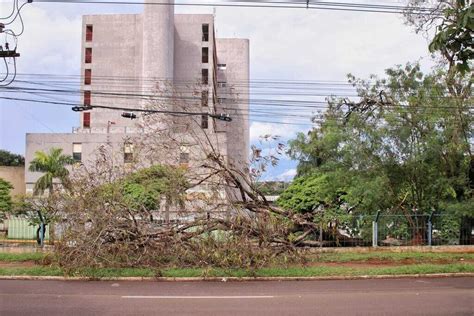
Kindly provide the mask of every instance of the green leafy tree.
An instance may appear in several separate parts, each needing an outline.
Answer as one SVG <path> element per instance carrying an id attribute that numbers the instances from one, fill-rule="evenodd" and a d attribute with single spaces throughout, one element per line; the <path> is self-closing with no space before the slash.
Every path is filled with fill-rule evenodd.
<path id="1" fill-rule="evenodd" d="M 307 135 L 301 134 L 290 143 L 290 155 L 299 161 L 298 177 L 279 201 L 280 205 L 301 212 L 314 212 L 319 209 L 339 218 L 345 214 L 373 214 L 378 211 L 405 216 L 411 230 L 411 235 L 415 242 L 424 238 L 426 215 L 436 211 L 462 212 L 473 203 L 469 173 L 471 161 L 469 140 L 473 134 L 473 120 L 469 101 L 451 97 L 444 81 L 445 73 L 437 71 L 429 75 L 421 74 L 418 64 L 386 70 L 388 79 L 372 77 L 370 82 L 350 77 L 350 82 L 355 86 L 361 99 L 357 103 L 347 99 L 332 99 L 321 124 Z"/>
<path id="2" fill-rule="evenodd" d="M 0 166 L 24 166 L 25 162 L 24 157 L 20 155 L 14 154 L 8 151 L 4 150 L 0 150 Z"/>
<path id="3" fill-rule="evenodd" d="M 169 166 L 156 165 L 151 167 L 142 169 L 138 171 L 128 175 L 122 179 L 112 183 L 99 187 L 97 191 L 106 196 L 113 197 L 123 202 L 126 206 L 132 210 L 142 210 L 151 211 L 160 209 L 160 204 L 163 198 L 170 204 L 180 204 L 184 203 L 183 196 L 187 183 L 184 176 L 183 170 Z"/>
<path id="4" fill-rule="evenodd" d="M 471 69 L 470 64 L 474 58 L 474 39 L 473 35 L 474 29 L 474 7 L 470 0 L 456 0 L 443 9 L 443 19 L 441 25 L 437 26 L 435 35 L 429 46 L 431 52 L 439 51 L 448 60 L 450 68 L 454 68 L 461 73 L 467 73 Z"/>
<path id="5" fill-rule="evenodd" d="M 42 195 L 46 190 L 49 194 L 49 198 L 45 202 L 43 197 L 39 197 L 32 203 L 21 203 L 25 206 L 30 206 L 41 205 L 25 212 L 30 213 L 36 211 L 37 217 L 33 215 L 30 221 L 33 224 L 37 224 L 38 222 L 42 222 L 47 225 L 54 220 L 58 210 L 56 207 L 51 208 L 50 200 L 56 199 L 53 195 L 55 188 L 54 179 L 58 179 L 64 189 L 70 189 L 69 172 L 66 166 L 74 163 L 73 157 L 66 155 L 62 155 L 62 148 L 51 148 L 49 152 L 37 151 L 34 158 L 30 163 L 29 170 L 33 172 L 40 172 L 44 174 L 36 181 L 34 188 L 34 195 Z M 53 240 L 54 237 L 54 232 L 52 226 L 50 226 L 50 235 Z M 38 228 L 37 235 L 38 243 L 39 241 L 40 229 Z"/>
<path id="6" fill-rule="evenodd" d="M 289 183 L 288 182 L 280 181 L 263 181 L 257 183 L 257 188 L 262 194 L 267 195 L 278 195 L 282 193 L 289 185 Z"/>
<path id="7" fill-rule="evenodd" d="M 10 212 L 12 208 L 12 199 L 10 195 L 10 192 L 13 188 L 13 186 L 7 181 L 1 178 L 0 179 L 0 220 L 4 219 L 6 213 Z"/>
<path id="8" fill-rule="evenodd" d="M 42 151 L 36 152 L 34 158 L 30 163 L 29 170 L 33 172 L 40 172 L 44 174 L 36 181 L 34 188 L 34 195 L 43 194 L 46 190 L 51 194 L 55 187 L 54 179 L 58 179 L 63 186 L 67 189 L 69 186 L 69 172 L 66 166 L 74 163 L 73 157 L 62 154 L 62 149 L 58 148 L 51 148 L 48 154 Z"/>
<path id="9" fill-rule="evenodd" d="M 468 73 L 472 66 L 472 61 L 474 58 L 474 41 L 472 35 L 474 31 L 474 7 L 471 0 L 409 0 L 406 12 L 406 18 L 408 23 L 415 26 L 417 31 L 429 31 L 434 28 L 434 36 L 430 42 L 429 49 L 432 52 L 439 52 L 448 63 L 449 69 L 455 72 Z M 419 8 L 423 8 L 425 10 L 420 14 Z"/>

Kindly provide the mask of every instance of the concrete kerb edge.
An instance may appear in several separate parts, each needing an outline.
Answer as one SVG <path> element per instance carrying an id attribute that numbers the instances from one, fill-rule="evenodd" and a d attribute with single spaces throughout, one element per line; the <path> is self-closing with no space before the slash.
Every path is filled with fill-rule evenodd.
<path id="1" fill-rule="evenodd" d="M 257 281 L 313 281 L 336 280 L 354 280 L 377 279 L 395 279 L 418 278 L 436 278 L 459 277 L 474 277 L 474 273 L 435 273 L 431 274 L 412 274 L 390 275 L 371 275 L 349 276 L 326 276 L 304 277 L 107 277 L 103 278 L 81 277 L 47 276 L 0 276 L 0 280 L 40 280 L 63 281 L 138 281 L 171 282 L 200 282 L 204 281 L 211 282 L 226 282 Z"/>

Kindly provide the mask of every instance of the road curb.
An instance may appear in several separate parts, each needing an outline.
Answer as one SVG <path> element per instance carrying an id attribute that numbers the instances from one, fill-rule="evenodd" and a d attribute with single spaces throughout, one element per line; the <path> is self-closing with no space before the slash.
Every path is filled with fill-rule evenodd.
<path id="1" fill-rule="evenodd" d="M 176 282 L 200 282 L 204 281 L 213 282 L 225 282 L 256 281 L 317 281 L 340 280 L 356 280 L 379 279 L 395 279 L 418 278 L 436 278 L 459 277 L 474 277 L 474 273 L 435 273 L 433 274 L 413 274 L 391 275 L 371 275 L 349 276 L 326 276 L 304 277 L 106 277 L 102 278 L 90 277 L 76 277 L 54 276 L 0 276 L 0 280 L 40 280 L 63 281 L 133 281 Z"/>

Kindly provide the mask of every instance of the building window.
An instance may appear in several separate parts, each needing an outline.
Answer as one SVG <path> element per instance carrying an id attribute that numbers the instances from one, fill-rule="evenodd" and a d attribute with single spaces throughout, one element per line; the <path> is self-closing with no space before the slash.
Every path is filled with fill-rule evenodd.
<path id="1" fill-rule="evenodd" d="M 84 112 L 83 115 L 83 128 L 90 128 L 91 124 L 91 113 L 89 112 Z"/>
<path id="2" fill-rule="evenodd" d="M 188 164 L 190 160 L 190 151 L 188 146 L 181 146 L 180 148 L 180 152 L 179 163 L 182 164 Z"/>
<path id="3" fill-rule="evenodd" d="M 207 47 L 203 47 L 202 50 L 202 63 L 208 63 L 209 61 L 209 48 Z"/>
<path id="4" fill-rule="evenodd" d="M 84 91 L 84 103 L 83 101 L 84 106 L 90 106 L 91 104 L 91 91 Z"/>
<path id="5" fill-rule="evenodd" d="M 73 158 L 75 162 L 81 162 L 82 158 L 82 144 L 80 143 L 73 143 Z M 88 114 L 90 114 L 89 112 Z"/>
<path id="6" fill-rule="evenodd" d="M 208 105 L 209 92 L 206 90 L 207 91 L 202 91 L 201 104 L 203 107 L 207 107 Z"/>
<path id="7" fill-rule="evenodd" d="M 208 129 L 208 115 L 202 115 L 201 120 L 201 128 L 204 129 Z"/>
<path id="8" fill-rule="evenodd" d="M 86 42 L 91 42 L 93 39 L 93 26 L 91 25 L 86 25 Z"/>
<path id="9" fill-rule="evenodd" d="M 133 160 L 133 144 L 129 143 L 125 143 L 124 148 L 124 162 L 127 163 L 131 163 Z"/>
<path id="10" fill-rule="evenodd" d="M 209 79 L 209 73 L 208 69 L 202 69 L 202 84 L 207 85 L 208 85 Z"/>
<path id="11" fill-rule="evenodd" d="M 203 24 L 202 27 L 202 41 L 204 42 L 208 42 L 209 40 L 209 24 Z"/>
<path id="12" fill-rule="evenodd" d="M 226 66 L 227 68 L 226 64 L 218 64 L 217 66 L 218 70 L 226 70 Z"/>
<path id="13" fill-rule="evenodd" d="M 87 63 L 87 64 L 92 62 L 92 48 L 86 48 L 85 51 L 85 63 Z"/>
<path id="14" fill-rule="evenodd" d="M 84 78 L 84 83 L 85 85 L 89 85 L 91 84 L 91 80 L 92 70 L 90 69 L 85 69 Z"/>
<path id="15" fill-rule="evenodd" d="M 218 82 L 217 85 L 219 88 L 225 88 L 227 85 L 227 83 L 225 82 Z"/>

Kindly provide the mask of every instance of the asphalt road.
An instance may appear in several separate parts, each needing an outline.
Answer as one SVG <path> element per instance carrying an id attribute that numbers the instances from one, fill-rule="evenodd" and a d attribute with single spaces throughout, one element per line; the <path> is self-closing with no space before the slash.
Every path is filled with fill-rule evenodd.
<path id="1" fill-rule="evenodd" d="M 77 315 L 273 315 L 425 315 L 474 315 L 474 278 L 442 278 L 438 279 L 401 279 L 330 281 L 202 282 L 123 282 L 69 281 L 36 281 L 0 280 L 0 315 L 64 315 L 68 316 Z"/>

